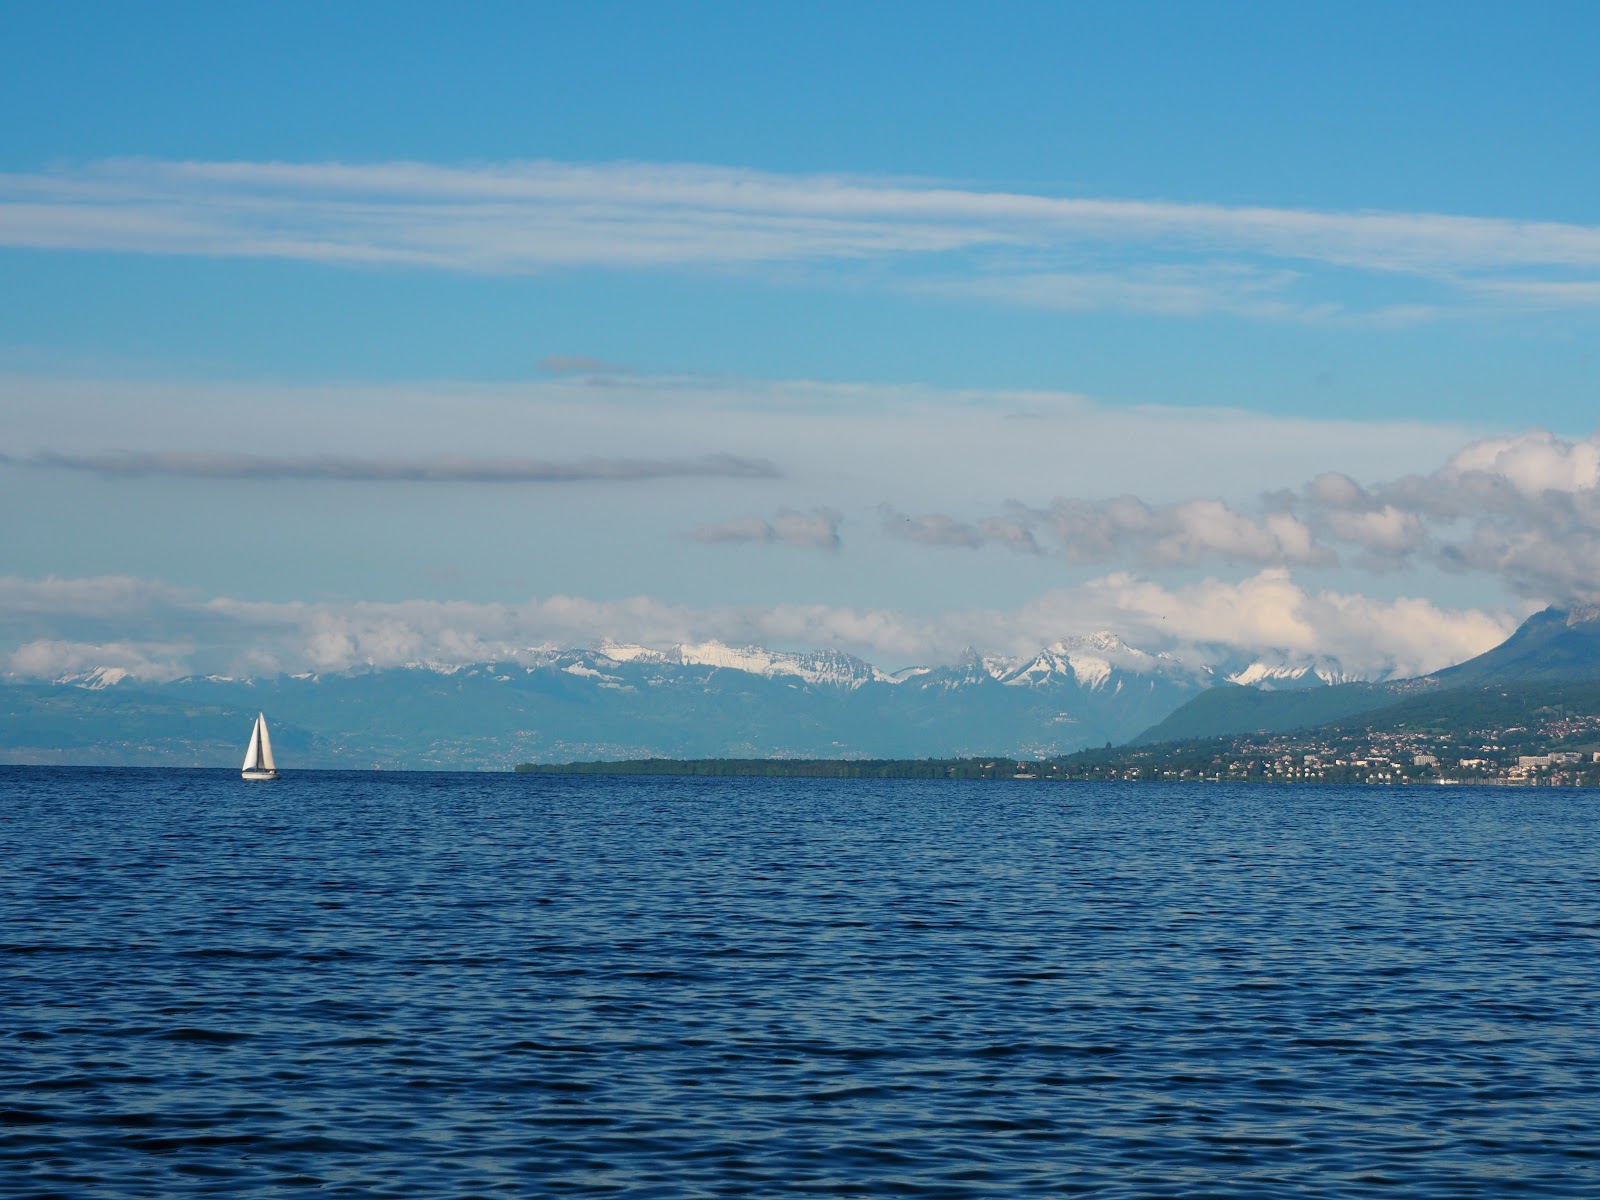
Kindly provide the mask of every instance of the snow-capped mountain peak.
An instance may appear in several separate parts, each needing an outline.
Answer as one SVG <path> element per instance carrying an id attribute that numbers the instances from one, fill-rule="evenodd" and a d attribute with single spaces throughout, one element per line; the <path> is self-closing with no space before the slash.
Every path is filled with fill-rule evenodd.
<path id="1" fill-rule="evenodd" d="M 639 645 L 605 642 L 596 647 L 596 652 L 615 662 L 637 662 L 662 664 L 682 660 L 675 656 L 673 652 L 654 649 Z"/>
<path id="2" fill-rule="evenodd" d="M 1364 681 L 1367 677 L 1347 671 L 1335 660 L 1328 659 L 1295 663 L 1255 661 L 1242 669 L 1226 676 L 1227 682 L 1268 690 L 1285 690 Z"/>
<path id="3" fill-rule="evenodd" d="M 1119 686 L 1118 674 L 1205 684 L 1210 682 L 1211 672 L 1207 666 L 1191 664 L 1167 654 L 1153 654 L 1131 646 L 1109 630 L 1065 637 L 1042 649 L 1031 659 L 1018 661 L 1001 681 L 1010 686 L 1033 686 L 1068 683 L 1090 690 Z"/>
<path id="4" fill-rule="evenodd" d="M 607 643 L 598 647 L 594 653 L 616 663 L 674 664 L 742 671 L 763 677 L 794 676 L 809 683 L 854 688 L 875 680 L 881 674 L 864 661 L 837 650 L 797 653 L 770 650 L 757 646 L 733 647 L 715 640 L 681 644 L 666 650 L 654 650 L 642 646 Z"/>
<path id="5" fill-rule="evenodd" d="M 70 674 L 58 678 L 53 682 L 63 685 L 69 685 L 88 690 L 100 690 L 114 686 L 130 676 L 130 672 L 124 668 L 116 667 L 100 666 L 78 674 Z"/>

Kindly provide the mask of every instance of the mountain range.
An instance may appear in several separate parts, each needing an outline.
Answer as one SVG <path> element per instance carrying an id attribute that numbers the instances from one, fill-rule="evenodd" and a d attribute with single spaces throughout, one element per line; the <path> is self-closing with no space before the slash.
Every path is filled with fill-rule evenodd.
<path id="1" fill-rule="evenodd" d="M 230 766 L 240 758 L 256 711 L 268 712 L 281 766 L 327 768 L 504 769 L 519 763 L 658 757 L 912 758 L 987 755 L 1039 758 L 1105 745 L 1302 727 L 1359 716 L 1418 689 L 1444 689 L 1504 678 L 1527 681 L 1600 677 L 1600 612 L 1545 610 L 1486 655 L 1418 680 L 1354 680 L 1337 662 L 1191 661 L 1137 649 L 1110 632 L 1066 638 L 1021 659 L 968 653 L 951 665 L 886 672 L 841 651 L 795 653 L 709 642 L 658 649 L 633 645 L 529 649 L 510 662 L 463 664 L 428 662 L 393 668 L 248 679 L 201 675 L 157 684 L 139 682 L 116 668 L 99 668 L 46 683 L 11 683 L 0 688 L 0 762 Z"/>
<path id="2" fill-rule="evenodd" d="M 658 648 L 613 644 L 581 649 L 536 648 L 509 662 L 466 664 L 429 662 L 388 669 L 250 679 L 200 675 L 158 684 L 141 683 L 117 668 L 99 668 L 45 683 L 0 687 L 0 758 L 6 761 L 170 765 L 228 765 L 239 756 L 256 710 L 268 712 L 282 764 L 320 767 L 503 768 L 520 762 L 634 757 L 911 757 L 1007 753 L 1038 757 L 1126 740 L 1226 676 L 1228 665 L 1198 664 L 1137 649 L 1110 632 L 1060 639 L 1031 656 L 1016 658 L 967 653 L 951 665 L 886 672 L 841 651 L 795 653 L 709 642 Z M 1298 685 L 1327 665 L 1241 663 L 1234 666 L 1257 683 Z"/>

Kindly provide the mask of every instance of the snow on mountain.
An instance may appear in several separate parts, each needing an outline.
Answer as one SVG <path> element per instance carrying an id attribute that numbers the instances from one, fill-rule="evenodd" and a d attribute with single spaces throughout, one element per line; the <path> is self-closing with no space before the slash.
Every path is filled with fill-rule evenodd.
<path id="1" fill-rule="evenodd" d="M 130 672 L 123 668 L 100 666 L 83 673 L 63 676 L 54 680 L 57 684 L 73 686 L 88 690 L 100 690 L 114 686 L 130 676 Z"/>
<path id="2" fill-rule="evenodd" d="M 1068 679 L 1078 679 L 1074 663 L 1054 647 L 1047 647 L 1031 660 L 1022 660 L 997 678 L 1006 686 L 1038 686 Z"/>
<path id="3" fill-rule="evenodd" d="M 405 663 L 407 669 L 447 676 L 488 671 L 497 679 L 510 680 L 502 671 L 514 662 L 526 674 L 552 670 L 607 686 L 628 686 L 623 676 L 638 682 L 641 667 L 651 687 L 665 682 L 672 667 L 687 666 L 744 672 L 767 679 L 795 679 L 815 686 L 855 690 L 874 683 L 942 691 L 995 683 L 1010 688 L 1057 689 L 1113 694 L 1135 679 L 1143 689 L 1159 684 L 1188 689 L 1206 688 L 1221 680 L 1271 691 L 1362 680 L 1333 659 L 1297 661 L 1245 660 L 1200 649 L 1182 658 L 1132 647 L 1114 633 L 1104 630 L 1060 638 L 1028 658 L 983 654 L 969 647 L 955 662 L 941 666 L 913 666 L 890 672 L 836 649 L 807 652 L 778 651 L 752 645 L 734 647 L 714 639 L 662 648 L 607 642 L 588 649 L 532 646 L 511 652 L 505 665 L 428 660 Z M 92 690 L 110 688 L 131 676 L 123 667 L 103 666 L 57 679 L 57 683 Z M 204 676 L 213 683 L 227 682 L 228 676 Z"/>
<path id="4" fill-rule="evenodd" d="M 573 662 L 561 668 L 563 673 L 581 677 L 585 677 L 616 682 L 620 681 L 580 662 Z"/>
<path id="5" fill-rule="evenodd" d="M 1059 639 L 1030 655 L 1009 657 L 968 650 L 952 663 L 885 671 L 839 650 L 802 653 L 704 640 L 660 648 L 614 643 L 585 648 L 527 647 L 503 651 L 497 661 L 417 661 L 395 668 L 366 664 L 344 671 L 251 680 L 204 674 L 157 685 L 111 665 L 64 677 L 57 682 L 100 693 L 80 702 L 105 722 L 105 742 L 119 744 L 112 711 L 147 711 L 161 717 L 173 756 L 192 755 L 196 714 L 269 707 L 286 714 L 277 731 L 284 748 L 346 766 L 349 754 L 396 756 L 386 761 L 431 767 L 634 757 L 918 757 L 1000 753 L 1048 755 L 1126 740 L 1166 719 L 1177 707 L 1224 678 L 1264 688 L 1313 687 L 1350 678 L 1336 662 L 1246 657 L 1226 647 L 1193 647 L 1178 655 L 1144 651 L 1103 630 Z M 237 729 L 219 726 L 209 736 L 233 759 Z"/>
<path id="6" fill-rule="evenodd" d="M 638 645 L 611 643 L 603 643 L 595 649 L 597 653 L 615 662 L 624 663 L 638 662 L 660 664 L 681 661 L 673 652 L 653 649 Z"/>
<path id="7" fill-rule="evenodd" d="M 1030 660 L 1025 660 L 1000 678 L 1007 686 L 1039 686 L 1070 681 L 1089 690 L 1121 686 L 1117 675 L 1170 679 L 1204 686 L 1211 683 L 1210 667 L 1193 665 L 1166 654 L 1152 654 L 1129 645 L 1108 630 L 1065 638 L 1046 647 Z"/>
<path id="8" fill-rule="evenodd" d="M 967 647 L 954 663 L 947 666 L 930 669 L 919 678 L 922 687 L 935 687 L 946 690 L 988 682 L 996 678 L 995 671 L 1006 671 L 1011 660 L 982 656 L 971 647 Z"/>
<path id="9" fill-rule="evenodd" d="M 699 665 L 744 671 L 748 673 L 766 676 L 777 674 L 802 674 L 800 670 L 790 668 L 799 665 L 788 661 L 791 656 L 782 655 L 757 647 L 734 648 L 716 641 L 709 641 L 695 645 L 682 645 L 677 648 L 680 661 L 688 665 Z"/>
<path id="10" fill-rule="evenodd" d="M 711 639 L 701 643 L 677 645 L 667 650 L 655 650 L 641 646 L 606 643 L 595 649 L 595 654 L 619 663 L 676 664 L 742 671 L 763 677 L 792 676 L 813 684 L 857 688 L 878 678 L 882 674 L 863 661 L 837 650 L 825 650 L 809 653 L 795 653 L 769 650 L 758 646 L 733 647 Z"/>
<path id="11" fill-rule="evenodd" d="M 1007 678 L 1017 669 L 1019 661 L 1015 658 L 989 655 L 978 655 L 974 654 L 975 660 L 989 677 L 1002 682 Z"/>
<path id="12" fill-rule="evenodd" d="M 873 680 L 873 670 L 867 663 L 841 652 L 832 650 L 801 654 L 768 651 L 759 647 L 732 648 L 714 641 L 678 648 L 682 661 L 689 664 L 741 670 L 764 676 L 793 675 L 812 683 L 854 688 Z"/>
<path id="13" fill-rule="evenodd" d="M 424 661 L 411 661 L 404 664 L 406 670 L 424 670 L 446 676 L 453 675 L 465 669 L 467 664 L 428 660 Z"/>
<path id="14" fill-rule="evenodd" d="M 1260 661 L 1253 662 L 1244 668 L 1226 676 L 1228 682 L 1265 690 L 1282 690 L 1365 681 L 1368 677 L 1346 671 L 1335 660 L 1317 660 L 1303 663 L 1271 663 Z"/>

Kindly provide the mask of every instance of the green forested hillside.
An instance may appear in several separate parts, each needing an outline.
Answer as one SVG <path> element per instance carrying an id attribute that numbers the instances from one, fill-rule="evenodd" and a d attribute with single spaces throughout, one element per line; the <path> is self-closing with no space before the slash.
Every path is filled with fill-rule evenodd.
<path id="1" fill-rule="evenodd" d="M 1357 683 L 1326 687 L 1273 692 L 1227 683 L 1201 693 L 1131 741 L 1132 746 L 1261 732 L 1283 732 L 1317 726 L 1384 706 L 1394 700 L 1395 692 L 1386 685 Z"/>
<path id="2" fill-rule="evenodd" d="M 1454 739 L 1489 730 L 1515 744 L 1518 732 L 1557 729 L 1562 723 L 1600 715 L 1600 679 L 1557 683 L 1533 682 L 1446 689 L 1418 693 L 1355 717 L 1329 723 L 1328 729 L 1348 733 L 1360 730 L 1381 733 L 1407 731 Z"/>
<path id="3" fill-rule="evenodd" d="M 1591 610 L 1572 611 L 1548 608 L 1527 619 L 1505 642 L 1463 663 L 1418 679 L 1385 684 L 1352 684 L 1271 692 L 1229 684 L 1202 692 L 1132 740 L 1131 745 L 1148 745 L 1183 740 L 1238 736 L 1255 733 L 1277 734 L 1349 720 L 1395 704 L 1415 704 L 1399 711 L 1412 714 L 1430 713 L 1429 721 L 1468 720 L 1467 711 L 1481 712 L 1485 721 L 1514 720 L 1515 696 L 1525 703 L 1539 703 L 1540 689 L 1579 688 L 1600 681 L 1600 618 Z M 1507 688 L 1507 704 L 1496 706 L 1491 695 L 1468 695 L 1473 689 Z M 1448 694 L 1452 697 L 1437 704 L 1428 698 Z"/>

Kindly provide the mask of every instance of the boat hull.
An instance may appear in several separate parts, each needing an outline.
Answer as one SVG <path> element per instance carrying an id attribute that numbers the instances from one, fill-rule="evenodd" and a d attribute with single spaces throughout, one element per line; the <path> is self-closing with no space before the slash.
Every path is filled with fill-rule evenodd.
<path id="1" fill-rule="evenodd" d="M 274 770 L 246 769 L 242 771 L 242 778 L 245 780 L 274 780 L 278 778 L 278 772 Z"/>

